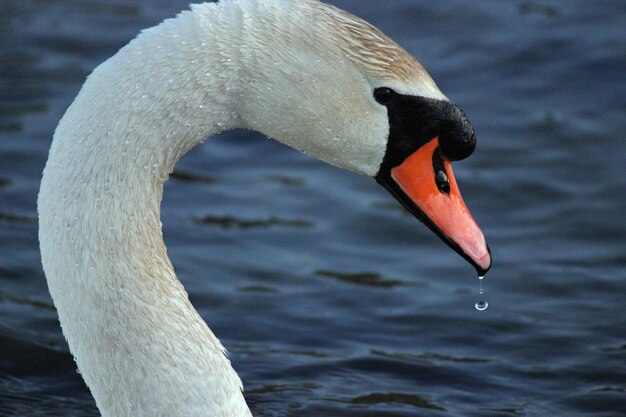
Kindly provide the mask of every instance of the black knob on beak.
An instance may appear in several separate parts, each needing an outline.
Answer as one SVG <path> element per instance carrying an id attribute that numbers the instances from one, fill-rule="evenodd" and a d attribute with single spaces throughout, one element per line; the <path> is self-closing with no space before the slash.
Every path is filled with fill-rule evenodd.
<path id="1" fill-rule="evenodd" d="M 447 159 L 455 161 L 464 159 L 468 157 L 474 152 L 476 145 L 476 137 L 472 126 L 466 115 L 459 107 L 449 102 L 445 112 L 445 118 L 439 136 L 441 150 Z"/>

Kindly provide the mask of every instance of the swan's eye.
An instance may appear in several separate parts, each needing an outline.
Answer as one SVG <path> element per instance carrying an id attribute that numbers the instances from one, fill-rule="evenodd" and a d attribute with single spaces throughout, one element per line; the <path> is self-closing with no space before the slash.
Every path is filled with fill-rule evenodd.
<path id="1" fill-rule="evenodd" d="M 392 89 L 385 87 L 379 87 L 381 88 L 376 88 L 374 91 L 374 97 L 377 102 L 384 105 L 388 104 L 391 100 L 393 98 L 394 92 Z"/>

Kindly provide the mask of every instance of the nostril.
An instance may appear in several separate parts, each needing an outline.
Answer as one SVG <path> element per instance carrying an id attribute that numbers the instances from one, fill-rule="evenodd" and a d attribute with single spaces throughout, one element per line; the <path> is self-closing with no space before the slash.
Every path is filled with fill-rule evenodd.
<path id="1" fill-rule="evenodd" d="M 436 183 L 439 190 L 440 192 L 448 194 L 450 191 L 450 183 L 448 178 L 445 172 L 441 170 L 439 170 L 436 175 Z"/>
<path id="2" fill-rule="evenodd" d="M 450 190 L 450 184 L 449 179 L 446 173 L 446 170 L 442 152 L 439 146 L 433 153 L 432 161 L 433 165 L 433 170 L 435 174 L 435 182 L 439 191 L 443 193 L 449 194 Z"/>

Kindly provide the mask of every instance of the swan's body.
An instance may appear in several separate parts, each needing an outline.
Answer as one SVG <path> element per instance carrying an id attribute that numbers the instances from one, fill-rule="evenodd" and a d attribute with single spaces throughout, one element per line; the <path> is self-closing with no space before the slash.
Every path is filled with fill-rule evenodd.
<path id="1" fill-rule="evenodd" d="M 390 127 L 386 109 L 372 97 L 372 88 L 386 86 L 408 95 L 447 101 L 421 66 L 403 50 L 371 26 L 343 12 L 312 0 L 239 0 L 193 6 L 191 10 L 146 31 L 94 71 L 56 129 L 39 196 L 40 236 L 43 265 L 64 333 L 81 372 L 104 417 L 143 416 L 243 417 L 251 415 L 242 394 L 242 385 L 225 354 L 225 350 L 190 303 L 168 259 L 161 232 L 160 207 L 164 182 L 179 157 L 208 137 L 226 129 L 241 127 L 254 129 L 331 164 L 371 176 L 377 175 L 387 152 Z"/>

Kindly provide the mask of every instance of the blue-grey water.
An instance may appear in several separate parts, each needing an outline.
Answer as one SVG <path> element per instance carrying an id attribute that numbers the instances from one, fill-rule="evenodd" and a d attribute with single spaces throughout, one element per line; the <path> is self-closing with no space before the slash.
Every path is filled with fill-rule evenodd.
<path id="1" fill-rule="evenodd" d="M 626 2 L 615 0 L 506 0 L 378 1 L 334 0 L 330 1 L 373 22 L 420 59 L 446 94 L 465 109 L 478 133 L 479 147 L 472 157 L 455 165 L 462 192 L 491 245 L 495 264 L 485 280 L 487 311 L 475 311 L 479 285 L 474 270 L 406 212 L 374 181 L 320 163 L 253 133 L 237 131 L 212 139 L 183 158 L 166 187 L 163 209 L 164 232 L 171 258 L 196 307 L 230 351 L 233 363 L 245 383 L 247 400 L 256 416 L 342 417 L 463 416 L 626 416 Z M 137 34 L 187 6 L 187 0 L 1 0 L 0 5 L 0 416 L 94 416 L 99 415 L 67 348 L 44 280 L 37 241 L 36 194 L 54 128 L 89 72 Z"/>

